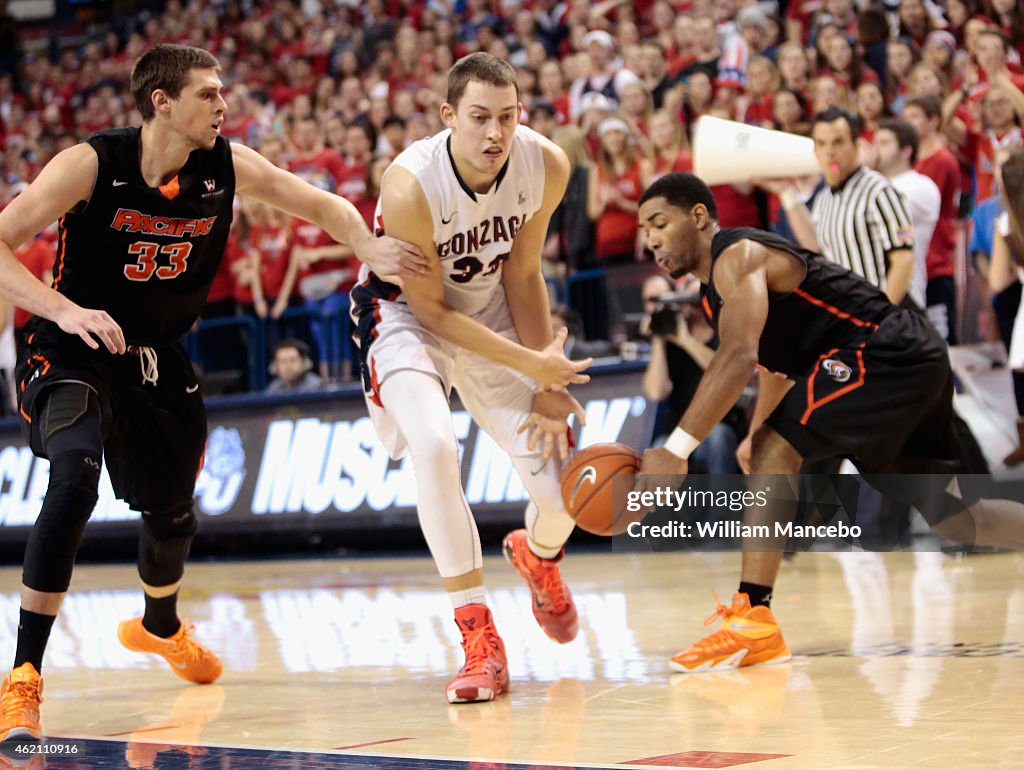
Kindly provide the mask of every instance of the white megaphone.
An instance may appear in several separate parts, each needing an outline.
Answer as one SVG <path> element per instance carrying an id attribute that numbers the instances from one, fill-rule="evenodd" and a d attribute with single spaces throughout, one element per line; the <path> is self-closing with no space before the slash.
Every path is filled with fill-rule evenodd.
<path id="1" fill-rule="evenodd" d="M 753 179 L 798 176 L 821 172 L 816 159 L 812 139 L 779 131 L 771 130 L 705 115 L 699 118 L 694 134 L 694 173 L 709 185 L 748 182 Z"/>

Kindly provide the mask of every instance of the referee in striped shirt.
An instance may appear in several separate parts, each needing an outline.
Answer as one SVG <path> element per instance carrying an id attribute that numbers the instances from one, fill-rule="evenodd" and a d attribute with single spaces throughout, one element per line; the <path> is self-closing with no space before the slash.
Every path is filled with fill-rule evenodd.
<path id="1" fill-rule="evenodd" d="M 799 244 L 855 272 L 885 292 L 894 305 L 906 300 L 914 265 L 912 222 L 903 196 L 884 176 L 859 164 L 856 138 L 859 133 L 859 118 L 837 107 L 833 107 L 816 115 L 812 128 L 815 152 L 828 186 L 817 194 L 809 212 L 795 187 L 791 185 L 769 185 L 778 194 Z"/>

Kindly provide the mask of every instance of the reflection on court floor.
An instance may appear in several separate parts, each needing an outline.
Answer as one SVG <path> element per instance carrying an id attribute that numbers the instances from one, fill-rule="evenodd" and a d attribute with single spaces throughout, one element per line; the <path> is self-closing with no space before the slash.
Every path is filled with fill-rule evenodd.
<path id="1" fill-rule="evenodd" d="M 565 568 L 580 609 L 581 633 L 573 643 L 560 647 L 546 638 L 531 618 L 529 594 L 503 561 L 488 559 L 489 598 L 509 651 L 512 692 L 494 703 L 448 706 L 442 688 L 462 662 L 450 606 L 426 558 L 199 564 L 190 567 L 182 603 L 200 638 L 223 656 L 226 671 L 217 685 L 189 686 L 170 674 L 162 663 L 121 650 L 114 637 L 117 622 L 142 610 L 133 567 L 80 567 L 53 636 L 45 665 L 43 720 L 51 748 L 78 746 L 75 754 L 0 755 L 0 768 L 407 768 L 411 770 L 579 767 L 948 768 L 953 756 L 960 767 L 1017 767 L 1024 668 L 1024 555 L 1008 554 L 953 558 L 940 554 L 850 554 L 803 554 L 784 566 L 774 606 L 795 657 L 789 664 L 702 675 L 670 675 L 665 659 L 704 633 L 701 621 L 713 608 L 711 588 L 726 595 L 737 575 L 738 554 L 570 555 Z M 0 633 L 10 654 L 16 634 L 18 569 L 0 569 Z"/>

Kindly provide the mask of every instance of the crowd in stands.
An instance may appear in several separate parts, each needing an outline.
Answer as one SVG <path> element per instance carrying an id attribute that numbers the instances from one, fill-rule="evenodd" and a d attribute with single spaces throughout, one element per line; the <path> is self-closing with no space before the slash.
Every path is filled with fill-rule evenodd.
<path id="1" fill-rule="evenodd" d="M 151 43 L 173 41 L 206 48 L 220 59 L 229 115 L 221 131 L 319 186 L 352 200 L 371 226 L 381 175 L 392 158 L 410 143 L 442 129 L 438 109 L 445 96 L 447 70 L 457 58 L 480 49 L 509 60 L 519 72 L 525 123 L 564 147 L 574 167 L 563 207 L 555 218 L 544 252 L 546 274 L 559 297 L 580 312 L 587 337 L 620 343 L 625 332 L 617 319 L 642 305 L 637 281 L 634 306 L 613 292 L 609 303 L 593 303 L 593 290 L 563 292 L 566 278 L 595 268 L 645 276 L 654 270 L 637 240 L 637 199 L 656 175 L 693 168 L 689 140 L 696 120 L 706 114 L 807 135 L 813 114 L 838 104 L 862 118 L 865 163 L 872 164 L 870 140 L 883 118 L 903 115 L 921 135 L 917 169 L 932 178 L 942 193 L 942 214 L 928 256 L 929 278 L 953 275 L 956 238 L 972 229 L 988 234 L 1000 209 L 997 192 L 996 153 L 1020 144 L 1024 102 L 1024 0 L 903 0 L 863 5 L 856 0 L 635 0 L 434 0 L 168 1 L 162 11 L 104 31 L 81 46 L 33 51 L 24 29 L 0 21 L 6 53 L 0 61 L 0 208 L 16 195 L 54 154 L 99 129 L 140 123 L 127 87 L 131 64 Z M 318 228 L 241 200 L 227 258 L 204 317 L 247 316 L 266 320 L 268 349 L 284 337 L 308 340 L 321 378 L 338 381 L 350 377 L 351 346 L 343 336 L 345 308 L 358 266 L 351 252 Z M 723 226 L 785 227 L 783 210 L 771 194 L 750 184 L 714 187 Z M 44 278 L 52 265 L 56 232 L 44 232 L 18 252 L 33 272 Z M 980 245 L 978 267 L 984 276 L 986 255 Z"/>

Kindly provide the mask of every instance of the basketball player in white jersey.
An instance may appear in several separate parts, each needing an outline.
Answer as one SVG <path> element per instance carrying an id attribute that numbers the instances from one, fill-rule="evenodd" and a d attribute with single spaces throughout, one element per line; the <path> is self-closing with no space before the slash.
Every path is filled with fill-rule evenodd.
<path id="1" fill-rule="evenodd" d="M 557 567 L 574 524 L 562 505 L 559 482 L 561 462 L 567 452 L 567 417 L 584 413 L 564 387 L 585 381 L 590 360 L 572 363 L 563 354 L 564 331 L 552 337 L 546 288 L 541 272 L 541 250 L 551 214 L 562 199 L 570 170 L 566 155 L 554 144 L 519 123 L 521 108 L 516 74 L 508 63 L 481 52 L 461 59 L 449 73 L 447 101 L 440 109 L 447 131 L 413 144 L 398 156 L 383 176 L 376 221 L 378 231 L 419 245 L 433 262 L 430 276 L 402 276 L 400 288 L 364 269 L 352 294 L 365 393 L 377 434 L 395 459 L 410 451 L 416 478 L 419 521 L 454 607 L 456 623 L 462 633 L 466 664 L 445 689 L 450 703 L 488 701 L 509 689 L 505 650 L 485 602 L 479 534 L 461 486 L 459 455 L 448 398 L 453 386 L 473 418 L 509 455 L 530 496 L 525 529 L 512 531 L 504 541 L 505 553 L 532 588 L 534 615 L 547 635 L 562 644 L 575 638 L 578 625 L 576 609 Z"/>

